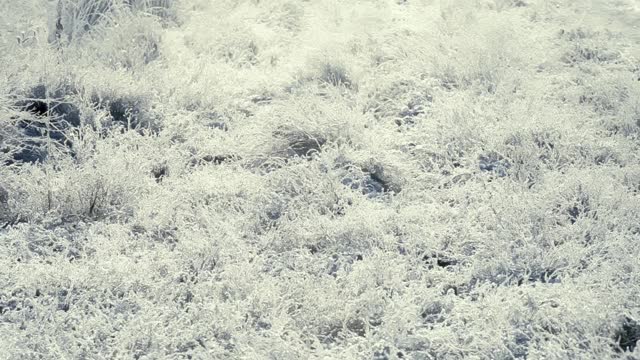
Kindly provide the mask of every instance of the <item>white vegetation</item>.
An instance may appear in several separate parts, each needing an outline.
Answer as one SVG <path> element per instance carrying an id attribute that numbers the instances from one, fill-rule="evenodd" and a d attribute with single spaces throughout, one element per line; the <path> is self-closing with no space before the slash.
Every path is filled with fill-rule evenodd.
<path id="1" fill-rule="evenodd" d="M 640 43 L 633 1 L 500 0 L 360 0 L 356 1 L 230 0 L 139 1 L 111 0 L 59 0 L 45 8 L 37 1 L 0 1 L 0 359 L 638 359 L 640 353 L 640 205 Z"/>

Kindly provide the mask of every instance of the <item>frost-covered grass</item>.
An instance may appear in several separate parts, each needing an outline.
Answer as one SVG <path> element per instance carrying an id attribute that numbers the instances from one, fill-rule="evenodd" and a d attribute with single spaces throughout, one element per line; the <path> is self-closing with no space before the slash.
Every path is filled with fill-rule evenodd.
<path id="1" fill-rule="evenodd" d="M 472 0 L 411 0 L 305 1 L 283 0 L 62 0 L 0 3 L 0 359 L 640 359 L 640 309 L 640 20 L 640 8 L 632 1 Z"/>

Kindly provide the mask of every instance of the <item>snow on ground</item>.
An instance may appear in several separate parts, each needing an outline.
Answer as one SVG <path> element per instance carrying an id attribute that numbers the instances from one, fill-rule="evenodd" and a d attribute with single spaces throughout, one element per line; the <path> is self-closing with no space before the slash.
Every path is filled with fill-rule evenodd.
<path id="1" fill-rule="evenodd" d="M 63 0 L 0 2 L 0 359 L 640 359 L 640 158 L 640 8 L 635 0 L 463 0 L 321 0 Z"/>

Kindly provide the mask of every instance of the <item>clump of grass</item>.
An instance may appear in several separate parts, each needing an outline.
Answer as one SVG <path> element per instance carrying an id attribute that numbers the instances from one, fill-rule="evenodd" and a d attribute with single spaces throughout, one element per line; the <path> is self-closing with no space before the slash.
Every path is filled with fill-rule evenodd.
<path id="1" fill-rule="evenodd" d="M 433 99 L 430 89 L 426 89 L 418 85 L 414 80 L 399 80 L 379 89 L 374 90 L 369 96 L 370 99 L 365 107 L 365 111 L 371 111 L 376 119 L 393 119 L 397 125 L 409 124 L 413 124 L 418 117 L 425 114 L 430 106 Z"/>
<path id="2" fill-rule="evenodd" d="M 558 7 L 507 0 L 484 1 L 294 2 L 290 0 L 192 1 L 179 5 L 185 23 L 169 30 L 156 16 L 168 16 L 159 0 L 111 0 L 118 5 L 54 49 L 26 37 L 0 36 L 0 44 L 15 42 L 0 58 L 9 75 L 0 77 L 0 162 L 13 159 L 7 149 L 42 139 L 47 158 L 40 163 L 0 167 L 0 264 L 11 271 L 0 272 L 0 357 L 87 358 L 267 358 L 430 359 L 595 358 L 608 360 L 637 354 L 637 246 L 640 182 L 637 151 L 635 70 L 624 64 L 633 48 L 620 46 L 607 36 L 583 28 L 558 40 L 552 34 L 580 5 L 578 0 Z M 57 153 L 41 130 L 69 114 L 49 104 L 74 104 L 80 120 L 65 131 L 73 151 Z M 575 44 L 588 46 L 592 40 L 600 48 L 627 51 L 611 63 L 588 55 L 569 66 L 560 57 Z M 16 7 L 35 8 L 34 4 L 0 2 L 0 28 Z M 74 85 L 50 85 L 44 96 L 33 95 L 32 87 L 58 77 Z M 315 59 L 321 49 L 336 49 L 346 55 Z M 302 72 L 295 93 L 282 89 L 293 81 Z M 574 90 L 572 101 L 556 90 L 564 86 Z M 542 53 L 548 66 L 543 74 L 536 71 Z"/>
<path id="3" fill-rule="evenodd" d="M 573 66 L 586 62 L 605 63 L 610 63 L 618 61 L 620 57 L 620 52 L 613 49 L 609 48 L 609 43 L 605 40 L 613 38 L 613 34 L 609 33 L 605 34 L 587 29 L 581 28 L 577 28 L 566 31 L 561 31 L 561 37 L 567 40 L 569 44 L 569 48 L 562 57 L 562 61 Z"/>
<path id="4" fill-rule="evenodd" d="M 150 63 L 156 60 L 160 57 L 160 26 L 157 20 L 152 17 L 144 17 L 137 15 L 120 15 L 117 27 L 111 29 L 100 36 L 93 40 L 92 45 L 101 60 L 109 66 L 117 70 L 122 68 L 130 70 L 137 70 Z"/>
<path id="5" fill-rule="evenodd" d="M 305 91 L 311 88 L 319 88 L 320 93 L 326 95 L 330 92 L 341 89 L 354 90 L 358 89 L 357 83 L 353 78 L 351 72 L 344 62 L 338 59 L 328 58 L 326 54 L 324 58 L 312 58 L 308 63 L 310 69 L 298 72 L 295 82 L 287 87 L 287 92 L 296 92 L 299 90 Z"/>
<path id="6" fill-rule="evenodd" d="M 407 149 L 408 154 L 416 161 L 419 167 L 423 172 L 448 176 L 455 173 L 459 169 L 464 168 L 468 163 L 467 159 L 473 150 L 473 142 L 453 134 L 447 134 L 444 138 L 428 143 L 417 143 L 411 142 Z"/>
<path id="7" fill-rule="evenodd" d="M 171 0 L 58 0 L 55 14 L 50 14 L 53 18 L 53 28 L 50 30 L 49 41 L 60 45 L 65 44 L 77 43 L 86 35 L 96 31 L 103 27 L 117 23 L 117 18 L 128 12 L 148 12 L 163 17 L 165 17 L 170 14 L 170 9 L 173 5 Z"/>
<path id="8" fill-rule="evenodd" d="M 569 221 L 570 224 L 574 224 L 580 219 L 591 216 L 597 216 L 597 212 L 592 209 L 592 201 L 590 198 L 589 193 L 585 191 L 582 186 L 578 186 L 573 195 L 570 191 L 566 196 L 567 196 L 566 202 L 558 206 L 558 210 L 559 215 Z"/>
<path id="9" fill-rule="evenodd" d="M 259 21 L 275 28 L 293 32 L 298 32 L 301 30 L 303 17 L 305 12 L 304 7 L 296 3 L 289 1 L 279 2 L 281 1 L 274 1 L 267 4 L 267 8 L 260 14 Z"/>
<path id="10" fill-rule="evenodd" d="M 259 48 L 257 42 L 252 39 L 235 39 L 231 38 L 221 45 L 217 51 L 217 57 L 230 64 L 241 67 L 254 66 L 259 63 Z"/>
<path id="11" fill-rule="evenodd" d="M 596 37 L 599 33 L 594 30 L 582 27 L 577 27 L 569 30 L 564 30 L 563 28 L 560 32 L 560 36 L 567 39 L 569 41 L 574 41 L 572 42 L 579 41 L 589 39 Z"/>
<path id="12" fill-rule="evenodd" d="M 39 222 L 52 217 L 57 217 L 66 221 L 77 221 L 81 219 L 88 221 L 123 218 L 130 215 L 130 211 L 135 194 L 146 186 L 144 168 L 135 170 L 136 175 L 132 178 L 132 171 L 123 171 L 126 161 L 119 155 L 111 154 L 116 158 L 105 157 L 105 142 L 97 145 L 94 141 L 99 135 L 89 128 L 83 128 L 83 133 L 75 139 L 75 157 L 64 154 L 57 154 L 38 166 L 26 166 L 16 170 L 20 174 L 29 174 L 31 181 L 20 186 L 12 196 L 15 200 L 13 210 L 14 214 L 34 222 Z M 131 134 L 113 132 L 108 137 L 113 140 L 119 136 L 131 136 Z M 16 173 L 7 179 L 9 186 L 15 187 Z M 117 146 L 106 146 L 115 152 L 119 151 Z M 90 146 L 83 144 L 93 142 Z"/>
<path id="13" fill-rule="evenodd" d="M 506 65 L 515 66 L 520 62 L 521 45 L 505 38 L 505 27 L 510 28 L 512 24 L 503 23 L 503 27 L 497 26 L 500 20 L 494 17 L 495 23 L 487 23 L 492 20 L 487 18 L 482 20 L 471 17 L 467 21 L 483 24 L 477 27 L 482 30 L 473 34 L 455 30 L 445 34 L 446 42 L 437 48 L 430 56 L 430 61 L 432 65 L 429 70 L 429 74 L 435 79 L 439 80 L 441 87 L 449 91 L 457 91 L 471 88 L 481 93 L 493 94 L 497 92 L 502 81 L 508 76 L 509 72 Z"/>
<path id="14" fill-rule="evenodd" d="M 557 130 L 544 128 L 546 129 L 534 129 L 526 131 L 519 131 L 506 137 L 504 141 L 504 148 L 503 153 L 509 166 L 509 173 L 512 178 L 531 187 L 540 181 L 541 178 L 546 171 L 552 171 L 564 168 L 568 166 L 571 160 L 565 155 L 566 142 Z"/>
<path id="15" fill-rule="evenodd" d="M 106 21 L 111 16 L 110 12 L 113 10 L 115 3 L 111 0 L 58 0 L 55 14 L 51 14 L 53 17 L 55 26 L 49 38 L 51 42 L 62 43 L 70 43 L 74 41 L 78 41 L 83 35 L 91 30 L 95 26 L 102 22 Z"/>
<path id="16" fill-rule="evenodd" d="M 338 87 L 343 86 L 347 88 L 353 88 L 355 85 L 352 80 L 346 68 L 342 64 L 336 63 L 327 62 L 322 64 L 319 72 L 318 79 L 322 82 L 334 86 Z"/>
<path id="17" fill-rule="evenodd" d="M 634 101 L 633 94 L 637 91 L 638 87 L 630 76 L 621 74 L 608 77 L 605 79 L 598 79 L 590 83 L 585 84 L 584 89 L 584 93 L 580 95 L 578 101 L 580 104 L 591 105 L 594 111 L 602 115 L 615 115 L 619 113 L 625 105 Z"/>
<path id="18" fill-rule="evenodd" d="M 621 75 L 617 76 L 612 76 L 597 82 L 586 89 L 585 94 L 580 97 L 581 102 L 592 105 L 594 111 L 601 115 L 600 122 L 612 135 L 619 135 L 628 138 L 632 140 L 637 138 L 640 131 L 640 102 L 639 98 L 640 90 L 640 82 L 634 81 L 633 77 L 626 75 Z"/>
<path id="19" fill-rule="evenodd" d="M 262 44 L 260 39 L 252 29 L 240 23 L 234 22 L 225 19 L 211 24 L 208 23 L 198 24 L 197 33 L 191 34 L 185 39 L 187 47 L 197 55 L 211 58 L 211 60 L 227 64 L 232 67 L 239 69 L 247 69 L 259 65 L 261 61 Z"/>
<path id="20" fill-rule="evenodd" d="M 300 129 L 290 128 L 285 126 L 278 129 L 273 132 L 275 138 L 283 142 L 282 150 L 276 150 L 276 155 L 282 155 L 288 158 L 296 156 L 303 157 L 311 157 L 314 153 L 318 153 L 322 150 L 322 146 L 326 144 L 327 140 L 323 135 L 310 133 L 303 131 Z"/>
<path id="21" fill-rule="evenodd" d="M 125 0 L 125 4 L 132 8 L 136 12 L 140 12 L 146 14 L 151 14 L 161 19 L 165 25 L 178 22 L 175 0 Z"/>
<path id="22" fill-rule="evenodd" d="M 353 130 L 354 123 L 362 120 L 357 112 L 344 106 L 340 101 L 333 102 L 314 98 L 308 94 L 302 94 L 298 97 L 292 97 L 286 102 L 280 102 L 274 107 L 279 110 L 277 117 L 273 117 L 273 109 L 260 115 L 266 122 L 260 127 L 252 127 L 251 131 L 262 140 L 250 146 L 249 155 L 243 157 L 249 167 L 257 169 L 265 169 L 269 171 L 280 168 L 289 163 L 295 163 L 302 159 L 311 160 L 318 158 L 326 149 L 330 149 L 351 144 L 356 136 Z"/>
<path id="23" fill-rule="evenodd" d="M 11 194 L 5 187 L 0 184 L 0 227 L 4 228 L 8 226 L 14 222 L 14 216 L 10 202 L 11 198 Z"/>

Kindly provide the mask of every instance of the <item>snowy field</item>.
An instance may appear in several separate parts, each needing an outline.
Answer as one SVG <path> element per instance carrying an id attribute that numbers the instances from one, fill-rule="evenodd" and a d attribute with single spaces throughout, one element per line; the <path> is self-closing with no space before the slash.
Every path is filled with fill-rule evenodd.
<path id="1" fill-rule="evenodd" d="M 0 359 L 273 359 L 438 360 L 459 359 L 640 359 L 640 125 L 640 2 L 631 0 L 0 0 Z"/>

